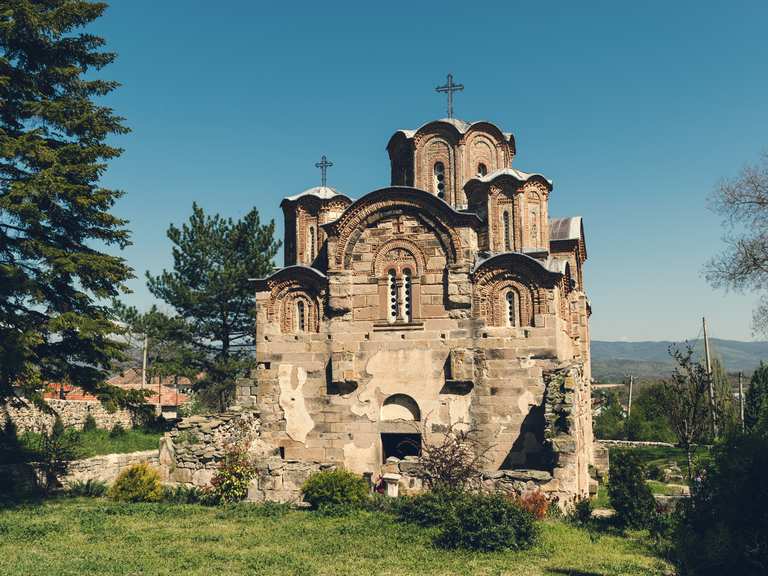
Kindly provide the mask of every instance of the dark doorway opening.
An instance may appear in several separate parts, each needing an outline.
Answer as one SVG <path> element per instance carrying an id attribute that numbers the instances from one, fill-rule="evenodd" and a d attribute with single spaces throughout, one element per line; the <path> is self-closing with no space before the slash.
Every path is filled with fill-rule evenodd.
<path id="1" fill-rule="evenodd" d="M 393 456 L 402 459 L 408 456 L 419 456 L 421 447 L 421 434 L 417 433 L 381 433 L 383 462 L 389 457 Z"/>

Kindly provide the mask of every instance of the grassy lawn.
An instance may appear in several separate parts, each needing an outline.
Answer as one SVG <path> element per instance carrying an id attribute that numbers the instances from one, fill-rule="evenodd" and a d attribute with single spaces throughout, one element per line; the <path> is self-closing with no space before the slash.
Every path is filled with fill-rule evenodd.
<path id="1" fill-rule="evenodd" d="M 432 547 L 430 530 L 395 523 L 394 519 L 385 513 L 359 512 L 346 517 L 324 517 L 311 512 L 293 511 L 268 517 L 258 506 L 241 505 L 233 508 L 208 508 L 192 505 L 143 504 L 123 505 L 99 499 L 54 499 L 43 504 L 0 510 L 0 574 L 7 575 L 178 575 L 350 575 L 371 574 L 399 576 L 410 575 L 648 575 L 669 573 L 669 567 L 654 556 L 637 533 L 626 537 L 607 535 L 589 537 L 588 532 L 555 520 L 542 523 L 542 540 L 534 549 L 524 552 L 487 553 L 449 552 Z"/>
<path id="2" fill-rule="evenodd" d="M 657 466 L 663 467 L 675 462 L 684 473 L 687 468 L 687 461 L 685 452 L 681 448 L 673 447 L 641 446 L 643 447 L 620 448 L 612 447 L 610 450 L 611 454 L 617 451 L 630 451 L 635 454 L 639 455 L 641 460 L 646 467 Z M 694 456 L 694 463 L 698 462 L 703 463 L 709 459 L 709 449 L 705 447 L 697 447 Z"/>
<path id="3" fill-rule="evenodd" d="M 138 429 L 126 430 L 124 434 L 114 437 L 110 437 L 110 430 L 97 429 L 86 431 L 79 431 L 80 442 L 78 448 L 78 458 L 85 458 L 104 454 L 133 452 L 159 448 L 159 441 L 163 433 Z M 21 445 L 33 453 L 39 441 L 39 435 L 32 433 L 25 433 L 20 436 Z"/>

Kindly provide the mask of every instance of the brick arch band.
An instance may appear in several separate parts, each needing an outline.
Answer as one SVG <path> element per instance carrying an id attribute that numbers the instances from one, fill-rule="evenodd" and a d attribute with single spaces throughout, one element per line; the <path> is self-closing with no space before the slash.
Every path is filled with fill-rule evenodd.
<path id="1" fill-rule="evenodd" d="M 455 264 L 461 256 L 461 240 L 448 226 L 418 205 L 401 202 L 395 205 L 382 202 L 385 206 L 380 206 L 375 203 L 368 206 L 366 211 L 356 220 L 354 226 L 348 226 L 347 235 L 341 234 L 336 254 L 336 263 L 347 268 L 351 265 L 352 253 L 357 242 L 368 227 L 380 221 L 390 219 L 397 216 L 409 216 L 416 219 L 434 233 L 444 252 L 449 264 Z"/>

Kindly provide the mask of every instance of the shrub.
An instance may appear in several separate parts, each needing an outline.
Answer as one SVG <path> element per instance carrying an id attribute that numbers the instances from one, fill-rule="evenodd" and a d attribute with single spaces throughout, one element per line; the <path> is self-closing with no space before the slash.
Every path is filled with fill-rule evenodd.
<path id="1" fill-rule="evenodd" d="M 67 488 L 66 493 L 68 496 L 75 497 L 102 497 L 108 492 L 108 485 L 104 482 L 99 480 L 89 479 L 86 481 L 79 480 L 74 482 Z"/>
<path id="2" fill-rule="evenodd" d="M 714 457 L 701 476 L 701 481 L 695 484 L 690 501 L 683 504 L 675 540 L 676 555 L 680 575 L 695 574 L 705 576 L 724 574 L 736 574 L 748 576 L 768 574 L 768 427 L 763 435 L 758 431 L 733 436 L 714 449 Z"/>
<path id="3" fill-rule="evenodd" d="M 616 520 L 623 526 L 642 528 L 649 526 L 655 513 L 655 501 L 651 492 L 645 481 L 644 468 L 638 455 L 628 451 L 617 451 L 611 459 L 609 474 L 610 478 L 608 490 L 611 504 L 616 512 Z"/>
<path id="4" fill-rule="evenodd" d="M 351 472 L 341 469 L 317 472 L 309 477 L 302 487 L 304 499 L 315 509 L 332 506 L 361 506 L 367 498 L 369 493 L 368 483 L 361 477 Z"/>
<path id="5" fill-rule="evenodd" d="M 43 487 L 46 492 L 59 485 L 58 479 L 66 473 L 69 467 L 69 462 L 77 458 L 80 451 L 80 436 L 75 430 L 66 431 L 61 420 L 57 415 L 50 432 L 44 429 L 39 437 L 37 451 L 38 465 L 43 477 Z"/>
<path id="6" fill-rule="evenodd" d="M 449 549 L 460 548 L 483 551 L 491 551 L 508 549 L 521 550 L 531 547 L 535 542 L 538 534 L 533 515 L 515 504 L 509 498 L 499 494 L 487 495 L 469 495 L 459 500 L 454 514 L 448 517 L 435 541 L 436 545 Z"/>
<path id="7" fill-rule="evenodd" d="M 426 527 L 442 525 L 455 515 L 459 503 L 467 496 L 461 491 L 438 488 L 433 490 L 416 495 L 403 497 L 397 505 L 397 514 L 400 521 L 411 523 Z"/>
<path id="8" fill-rule="evenodd" d="M 173 487 L 168 486 L 164 487 L 162 501 L 174 504 L 202 504 L 206 505 L 215 503 L 215 499 L 212 495 L 210 489 L 202 489 L 195 486 L 178 485 Z"/>
<path id="9" fill-rule="evenodd" d="M 141 463 L 130 467 L 120 473 L 109 491 L 109 497 L 116 501 L 133 502 L 156 502 L 161 500 L 163 496 L 163 489 L 158 472 L 145 463 Z"/>
<path id="10" fill-rule="evenodd" d="M 531 513 L 538 520 L 542 519 L 547 515 L 549 508 L 549 501 L 545 495 L 540 491 L 529 491 L 524 493 L 520 496 L 516 496 L 512 498 L 513 502 L 523 509 Z"/>
<path id="11" fill-rule="evenodd" d="M 94 416 L 89 412 L 84 420 L 82 429 L 84 432 L 88 432 L 93 431 L 97 429 L 97 423 Z"/>
<path id="12" fill-rule="evenodd" d="M 424 485 L 431 489 L 444 487 L 452 490 L 461 489 L 477 485 L 482 475 L 482 467 L 486 459 L 486 449 L 478 440 L 476 430 L 465 430 L 460 422 L 444 428 L 441 436 L 423 434 L 424 437 L 430 436 L 431 440 L 422 444 L 418 465 L 412 474 L 423 481 Z"/>
<path id="13" fill-rule="evenodd" d="M 117 422 L 113 426 L 110 431 L 109 436 L 111 438 L 118 438 L 123 437 L 126 433 L 125 429 L 121 423 Z"/>
<path id="14" fill-rule="evenodd" d="M 256 470 L 245 449 L 235 448 L 230 448 L 225 454 L 211 483 L 213 495 L 220 503 L 231 503 L 238 502 L 246 498 L 250 481 L 256 476 Z"/>
<path id="15" fill-rule="evenodd" d="M 593 508 L 591 500 L 588 498 L 583 498 L 577 501 L 572 511 L 568 516 L 568 520 L 572 523 L 578 526 L 586 526 L 591 520 Z"/>

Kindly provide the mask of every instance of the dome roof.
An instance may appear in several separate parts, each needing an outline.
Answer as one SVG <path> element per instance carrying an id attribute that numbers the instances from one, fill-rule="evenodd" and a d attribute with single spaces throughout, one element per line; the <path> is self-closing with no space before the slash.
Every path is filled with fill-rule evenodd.
<path id="1" fill-rule="evenodd" d="M 401 129 L 396 131 L 394 135 L 402 134 L 407 138 L 413 138 L 417 132 L 430 125 L 442 123 L 451 125 L 462 135 L 468 132 L 473 126 L 481 124 L 488 124 L 495 127 L 502 135 L 507 140 L 511 140 L 513 136 L 511 133 L 503 132 L 493 123 L 485 120 L 468 122 L 457 118 L 441 118 L 443 119 L 433 120 L 425 123 L 416 129 Z"/>
<path id="2" fill-rule="evenodd" d="M 313 196 L 322 199 L 329 199 L 339 195 L 344 196 L 335 189 L 327 186 L 316 186 L 308 189 L 296 195 L 286 197 L 284 200 L 291 201 L 295 201 L 306 196 Z"/>

